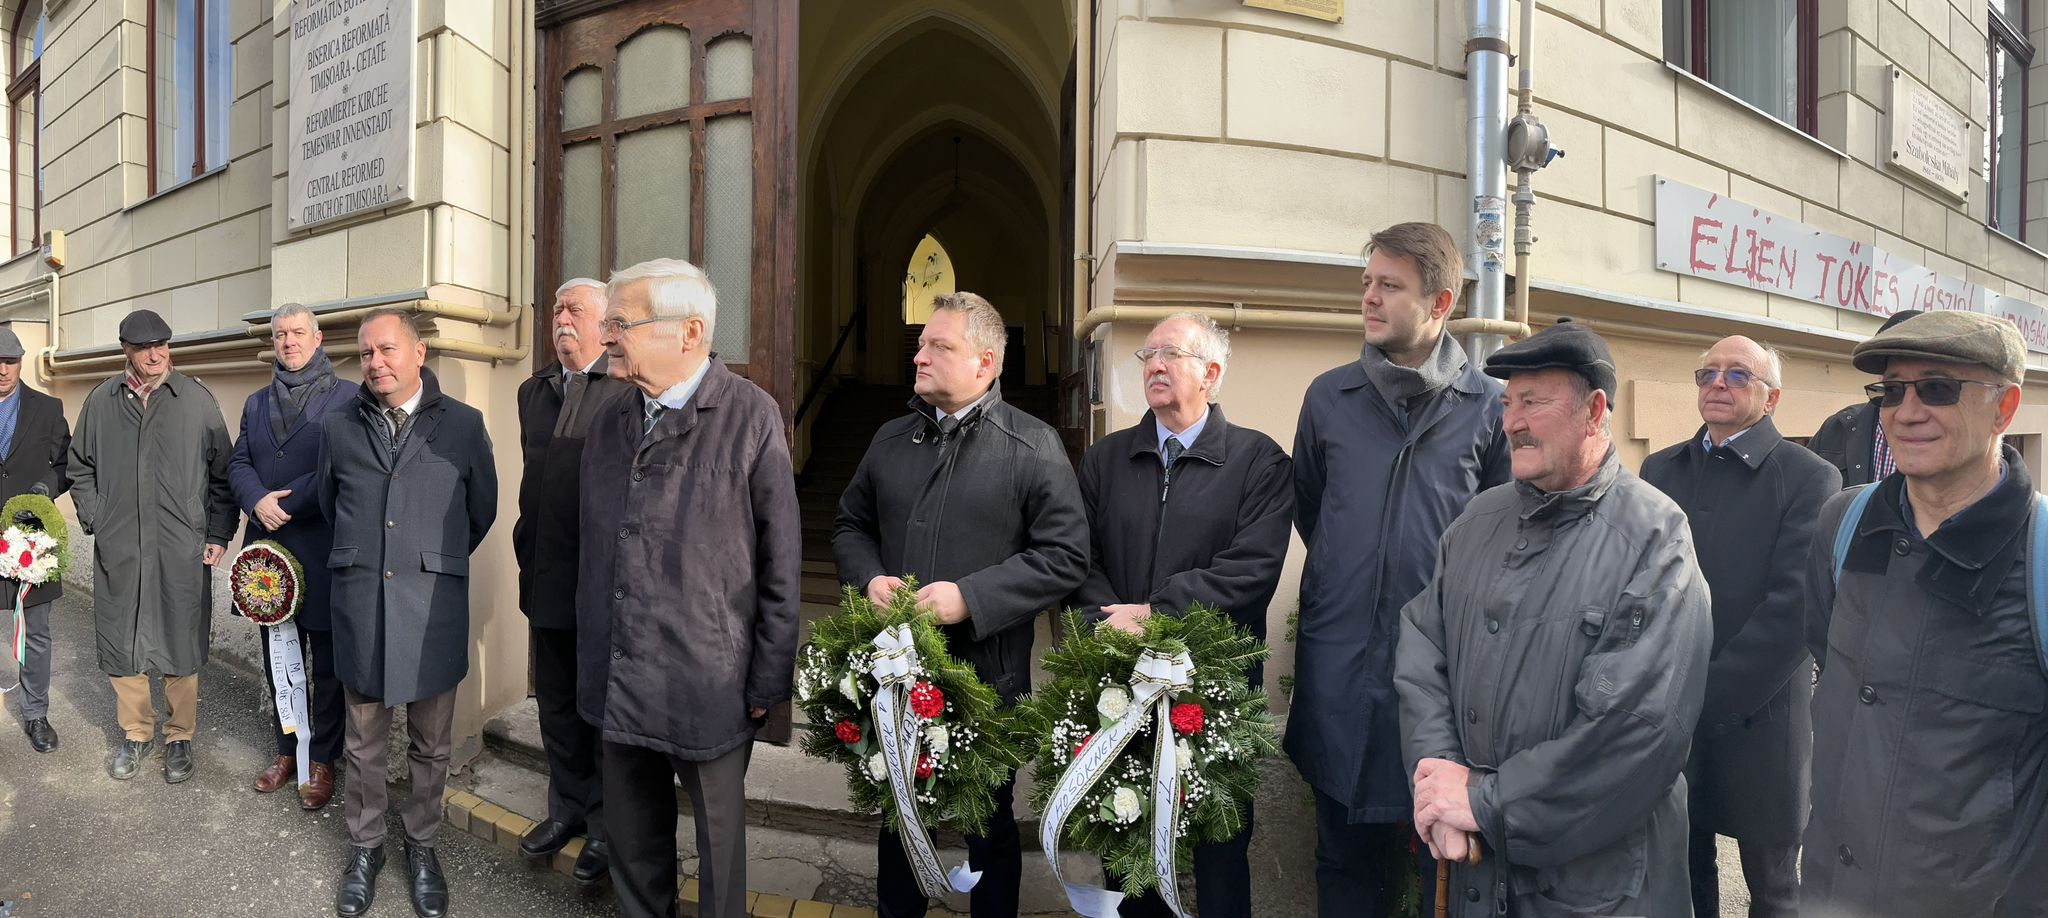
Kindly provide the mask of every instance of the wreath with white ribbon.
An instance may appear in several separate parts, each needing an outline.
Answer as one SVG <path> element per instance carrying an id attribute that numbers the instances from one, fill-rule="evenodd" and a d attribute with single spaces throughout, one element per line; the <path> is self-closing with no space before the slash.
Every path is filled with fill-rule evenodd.
<path id="1" fill-rule="evenodd" d="M 998 696 L 970 667 L 947 654 L 944 636 L 929 614 L 917 610 L 914 582 L 897 591 L 886 606 L 876 606 L 851 588 L 844 591 L 840 613 L 813 622 L 811 638 L 800 651 L 795 681 L 798 704 L 812 727 L 802 742 L 805 753 L 846 766 L 850 803 L 857 812 L 882 814 L 898 834 L 923 891 L 930 897 L 971 890 L 980 877 L 963 864 L 949 871 L 941 868 L 929 830 L 940 827 L 965 834 L 982 835 L 995 808 L 994 792 L 1025 759 L 1010 712 L 1000 709 Z"/>
<path id="2" fill-rule="evenodd" d="M 313 728 L 308 713 L 309 683 L 300 633 L 295 618 L 305 602 L 306 584 L 303 566 L 287 549 L 273 540 L 251 542 L 235 555 L 229 566 L 230 600 L 236 613 L 267 629 L 266 652 L 272 678 L 273 698 L 282 732 L 295 737 L 297 745 L 296 764 L 297 779 L 301 786 L 307 781 Z"/>
<path id="3" fill-rule="evenodd" d="M 1151 615 L 1139 635 L 1085 624 L 1076 611 L 1066 613 L 1064 641 L 1042 661 L 1052 680 L 1019 706 L 1023 726 L 1039 738 L 1033 807 L 1040 815 L 1041 847 L 1076 912 L 1089 918 L 1115 918 L 1121 899 L 1154 890 L 1176 915 L 1186 916 L 1176 877 L 1191 866 L 1193 844 L 1227 841 L 1239 832 L 1258 783 L 1258 759 L 1276 751 L 1276 732 L 1263 691 L 1246 684 L 1247 670 L 1267 654 L 1262 644 L 1214 610 L 1197 606 L 1183 616 Z M 1059 852 L 1066 847 L 1101 856 L 1108 872 L 1121 878 L 1121 892 L 1071 882 L 1062 875 Z"/>
<path id="4" fill-rule="evenodd" d="M 59 577 L 68 559 L 68 528 L 56 505 L 46 495 L 30 493 L 8 499 L 0 509 L 0 521 L 5 521 L 6 527 L 0 534 L 0 578 L 15 583 L 9 648 L 18 674 L 25 663 L 25 599 L 30 590 Z M 0 695 L 19 687 L 18 685 L 0 689 Z"/>

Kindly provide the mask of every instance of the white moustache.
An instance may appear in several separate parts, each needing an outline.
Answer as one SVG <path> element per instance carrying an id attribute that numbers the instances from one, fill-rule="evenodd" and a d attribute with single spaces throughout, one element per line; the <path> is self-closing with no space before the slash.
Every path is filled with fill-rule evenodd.
<path id="1" fill-rule="evenodd" d="M 1170 381 L 1166 374 L 1155 374 L 1147 379 L 1147 384 L 1157 383 L 1170 384 Z"/>
<path id="2" fill-rule="evenodd" d="M 571 337 L 580 339 L 580 333 L 572 326 L 557 326 L 554 332 L 554 336 L 558 339 L 566 337 Z"/>

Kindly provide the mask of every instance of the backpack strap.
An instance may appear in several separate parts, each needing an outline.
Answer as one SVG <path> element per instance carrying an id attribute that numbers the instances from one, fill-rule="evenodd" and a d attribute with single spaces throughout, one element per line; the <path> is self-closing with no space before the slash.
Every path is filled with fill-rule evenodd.
<path id="1" fill-rule="evenodd" d="M 2048 497 L 2036 492 L 2033 505 L 2028 578 L 2028 603 L 2032 613 L 2034 632 L 2044 672 L 2048 675 Z"/>
<path id="2" fill-rule="evenodd" d="M 1842 570 L 1858 524 L 1875 490 L 1876 482 L 1858 486 L 1840 522 L 1833 546 L 1833 580 L 1839 585 Z M 2048 597 L 2048 583 L 2039 591 L 2044 597 Z M 2037 512 L 2043 505 L 2037 504 Z M 2048 548 L 2048 544 L 2044 544 L 2041 548 Z"/>

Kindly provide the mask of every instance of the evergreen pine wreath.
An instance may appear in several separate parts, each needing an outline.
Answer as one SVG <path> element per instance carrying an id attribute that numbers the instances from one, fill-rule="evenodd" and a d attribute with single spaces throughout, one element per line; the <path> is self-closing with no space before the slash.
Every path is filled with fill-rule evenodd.
<path id="1" fill-rule="evenodd" d="M 923 720 L 916 794 L 921 821 L 928 828 L 945 828 L 965 834 L 982 835 L 995 808 L 994 792 L 1026 758 L 1025 744 L 1015 730 L 1013 712 L 1000 708 L 997 692 L 980 680 L 973 668 L 947 654 L 945 636 L 930 614 L 917 610 L 914 581 L 892 594 L 887 605 L 878 607 L 853 588 L 844 589 L 839 613 L 813 622 L 811 638 L 800 650 L 794 683 L 799 705 L 811 724 L 801 746 L 807 754 L 845 766 L 850 804 L 858 813 L 882 813 L 892 831 L 901 831 L 901 823 L 881 759 L 881 745 L 871 706 L 879 684 L 869 672 L 876 635 L 898 624 L 908 624 L 920 663 L 909 707 L 921 714 L 937 712 Z"/>
<path id="2" fill-rule="evenodd" d="M 1021 725 L 1038 739 L 1033 810 L 1043 816 L 1062 777 L 1081 746 L 1115 718 L 1118 691 L 1128 705 L 1130 678 L 1141 651 L 1187 652 L 1195 667 L 1192 687 L 1174 698 L 1171 728 L 1181 735 L 1177 746 L 1183 794 L 1175 869 L 1183 874 L 1191 868 L 1193 845 L 1226 841 L 1243 829 L 1244 811 L 1257 790 L 1259 759 L 1277 752 L 1276 731 L 1264 692 L 1245 683 L 1248 669 L 1268 654 L 1263 644 L 1212 608 L 1195 605 L 1183 617 L 1155 614 L 1145 620 L 1141 635 L 1085 624 L 1076 610 L 1065 613 L 1063 641 L 1042 660 L 1051 680 L 1018 706 Z M 1099 855 L 1127 895 L 1137 896 L 1157 885 L 1151 841 L 1151 782 L 1156 722 L 1141 728 L 1065 823 L 1061 847 Z M 1136 793 L 1136 809 L 1117 806 L 1119 790 Z"/>

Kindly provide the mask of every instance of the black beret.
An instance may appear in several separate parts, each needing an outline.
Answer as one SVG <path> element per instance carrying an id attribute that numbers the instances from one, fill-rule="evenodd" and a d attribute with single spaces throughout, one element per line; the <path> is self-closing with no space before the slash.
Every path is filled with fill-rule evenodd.
<path id="1" fill-rule="evenodd" d="M 143 309 L 133 311 L 123 318 L 118 327 L 118 337 L 122 343 L 132 345 L 143 345 L 168 340 L 172 335 L 171 329 L 162 317 L 152 310 Z"/>
<path id="2" fill-rule="evenodd" d="M 1487 375 L 1506 380 L 1514 373 L 1550 369 L 1569 369 L 1585 377 L 1593 387 L 1605 392 L 1611 405 L 1616 395 L 1617 378 L 1615 365 L 1605 342 L 1586 325 L 1562 317 L 1558 323 L 1496 352 L 1487 359 L 1484 370 Z"/>

